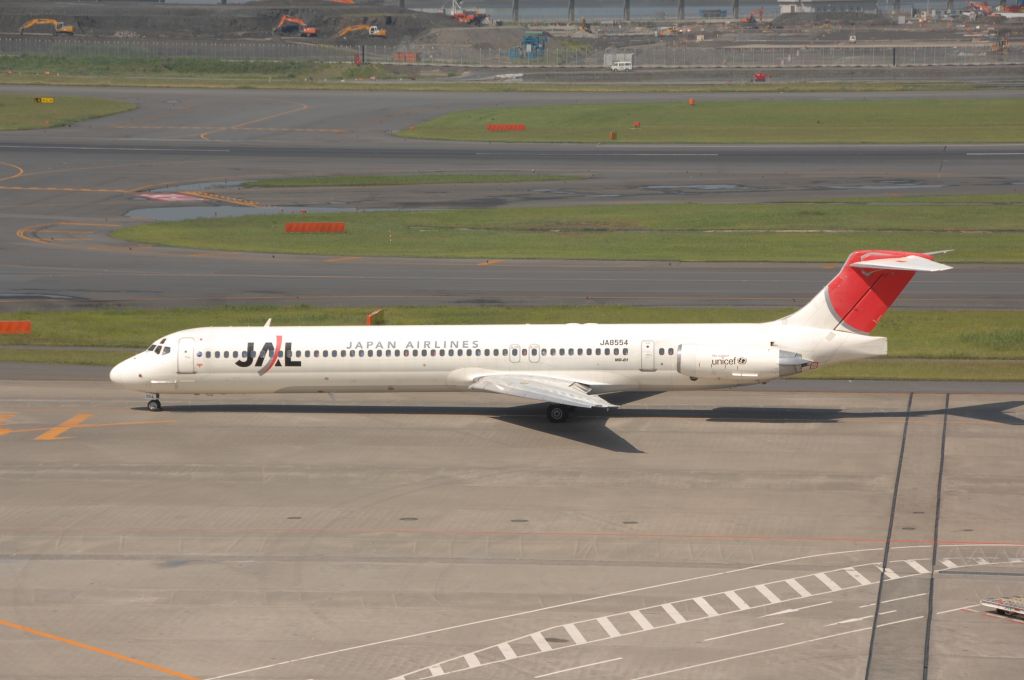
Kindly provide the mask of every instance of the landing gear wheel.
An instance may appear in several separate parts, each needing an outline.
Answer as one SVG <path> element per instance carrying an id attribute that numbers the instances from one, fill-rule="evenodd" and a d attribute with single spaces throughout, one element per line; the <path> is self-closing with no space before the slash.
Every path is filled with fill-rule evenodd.
<path id="1" fill-rule="evenodd" d="M 147 404 L 147 409 L 152 412 L 157 412 L 162 411 L 162 405 L 159 399 L 151 399 Z"/>
<path id="2" fill-rule="evenodd" d="M 550 404 L 547 408 L 547 417 L 550 422 L 555 423 L 564 423 L 569 417 L 573 408 L 558 404 Z"/>

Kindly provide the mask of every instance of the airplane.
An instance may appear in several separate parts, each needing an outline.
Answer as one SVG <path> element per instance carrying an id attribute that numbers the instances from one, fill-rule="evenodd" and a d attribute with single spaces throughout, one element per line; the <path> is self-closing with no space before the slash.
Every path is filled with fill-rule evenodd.
<path id="1" fill-rule="evenodd" d="M 195 328 L 171 333 L 111 369 L 110 380 L 118 385 L 147 394 L 149 411 L 162 411 L 160 395 L 483 391 L 548 403 L 547 418 L 554 423 L 565 422 L 576 409 L 610 409 L 616 406 L 601 396 L 621 392 L 652 392 L 717 388 L 768 382 L 834 363 L 887 355 L 887 338 L 868 335 L 916 273 L 952 269 L 933 258 L 948 251 L 930 253 L 861 250 L 851 253 L 836 276 L 802 308 L 784 318 L 762 323 L 666 324 L 611 324 L 577 323 L 536 325 L 324 326 L 273 327 L 269 318 L 264 326 Z"/>

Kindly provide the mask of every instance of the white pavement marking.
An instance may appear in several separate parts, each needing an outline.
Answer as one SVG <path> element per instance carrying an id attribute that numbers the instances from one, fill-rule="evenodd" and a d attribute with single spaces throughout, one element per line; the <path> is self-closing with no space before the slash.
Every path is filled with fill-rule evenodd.
<path id="1" fill-rule="evenodd" d="M 552 676 L 576 670 L 579 670 L 605 664 L 617 661 L 622 660 L 622 657 L 616 657 L 616 658 L 604 660 L 561 670 L 545 674 L 534 676 L 535 680 Z"/>
<path id="2" fill-rule="evenodd" d="M 661 605 L 663 610 L 667 613 L 674 623 L 679 624 L 685 623 L 686 620 L 673 605 L 672 603 L 666 603 Z"/>
<path id="3" fill-rule="evenodd" d="M 768 617 L 798 612 L 803 610 L 817 607 L 832 604 L 832 601 L 827 601 L 797 608 L 792 608 L 778 611 L 763 615 L 760 618 Z"/>
<path id="4" fill-rule="evenodd" d="M 772 624 L 752 629 L 749 629 L 704 639 L 703 642 L 708 642 L 754 632 L 785 625 L 785 622 L 781 622 Z"/>
<path id="5" fill-rule="evenodd" d="M 548 652 L 553 650 L 550 644 L 540 632 L 533 632 L 530 636 L 541 652 Z"/>
<path id="6" fill-rule="evenodd" d="M 965 152 L 965 156 L 1013 156 L 1024 155 L 1024 152 Z"/>
<path id="7" fill-rule="evenodd" d="M 693 602 L 699 607 L 703 610 L 708 617 L 713 617 L 718 616 L 718 612 L 702 597 L 693 598 Z"/>
<path id="8" fill-rule="evenodd" d="M 746 610 L 751 608 L 742 598 L 741 599 L 735 591 L 731 590 L 723 593 L 726 597 L 732 601 L 734 605 L 736 605 L 739 610 Z"/>
<path id="9" fill-rule="evenodd" d="M 810 597 L 811 593 L 805 588 L 795 579 L 786 579 L 784 582 L 788 585 L 801 597 Z"/>
<path id="10" fill-rule="evenodd" d="M 517 658 L 517 654 L 507 642 L 502 642 L 497 645 L 497 647 L 504 657 L 506 661 Z"/>
<path id="11" fill-rule="evenodd" d="M 781 602 L 781 599 L 776 596 L 767 586 L 762 584 L 758 584 L 754 588 L 771 604 L 777 604 Z"/>
<path id="12" fill-rule="evenodd" d="M 896 580 L 902 578 L 898 574 L 888 567 L 886 567 L 883 571 L 886 580 Z"/>
<path id="13" fill-rule="evenodd" d="M 432 666 L 428 669 L 432 677 L 436 677 L 444 675 L 444 672 L 440 666 Z"/>
<path id="14" fill-rule="evenodd" d="M 482 665 L 475 653 L 465 654 L 464 658 L 469 668 L 476 668 Z"/>
<path id="15" fill-rule="evenodd" d="M 843 589 L 823 572 L 820 572 L 813 575 L 826 586 L 831 592 L 835 592 Z"/>
<path id="16" fill-rule="evenodd" d="M 991 563 L 987 560 L 983 558 L 975 558 L 976 563 L 980 566 L 981 565 L 987 565 Z"/>
<path id="17" fill-rule="evenodd" d="M 914 560 L 906 560 L 905 562 L 919 574 L 929 574 L 930 570 Z"/>
<path id="18" fill-rule="evenodd" d="M 977 610 L 973 608 L 979 606 L 976 604 L 971 604 L 942 611 L 936 613 L 936 615 L 940 615 L 954 612 L 959 611 L 967 611 L 976 612 Z"/>
<path id="19" fill-rule="evenodd" d="M 888 603 L 924 596 L 929 594 L 925 592 L 912 595 L 904 596 L 881 601 L 879 604 L 884 603 Z M 860 608 L 874 607 L 876 603 L 872 601 L 871 603 L 860 605 Z"/>
<path id="20" fill-rule="evenodd" d="M 638 610 L 634 610 L 629 612 L 632 617 L 640 627 L 642 630 L 646 631 L 654 629 L 654 627 L 646 617 Z"/>
<path id="21" fill-rule="evenodd" d="M 646 680 L 671 674 L 743 658 L 782 650 L 870 630 L 870 626 L 802 641 L 732 656 L 692 665 L 633 678 L 632 680 Z M 909 622 L 923 618 L 923 616 L 915 617 L 879 625 L 878 628 Z"/>
<path id="22" fill-rule="evenodd" d="M 587 643 L 586 639 L 574 624 L 570 623 L 563 626 L 566 631 L 575 644 L 582 645 Z"/>
<path id="23" fill-rule="evenodd" d="M 853 568 L 849 567 L 844 570 L 847 574 L 861 586 L 870 585 L 872 582 L 861 574 L 860 572 Z"/>
<path id="24" fill-rule="evenodd" d="M 861 621 L 872 618 L 875 614 L 870 614 L 865 616 L 855 618 L 851 618 L 840 621 L 837 621 L 826 625 L 825 627 L 829 627 L 837 625 L 842 625 Z M 877 614 L 880 616 L 896 613 L 897 610 L 890 610 Z"/>
<path id="25" fill-rule="evenodd" d="M 878 552 L 881 548 L 860 548 L 807 555 L 751 565 L 690 577 L 684 579 L 589 597 L 546 606 L 448 626 L 336 649 L 205 678 L 205 680 L 219 680 L 325 657 L 461 629 L 579 605 L 611 598 L 659 589 L 724 576 L 732 575 L 814 559 L 870 552 Z M 998 543 L 994 544 L 970 544 L 970 548 L 993 547 L 1004 549 L 1011 547 L 1020 548 L 1024 545 Z M 920 546 L 894 546 L 892 550 L 920 550 Z M 965 547 L 962 543 L 941 544 L 939 548 L 954 548 Z M 949 560 L 941 560 L 949 568 L 958 568 L 957 564 Z M 405 677 L 396 675 L 396 680 Z"/>
<path id="26" fill-rule="evenodd" d="M 620 637 L 621 634 L 610 621 L 607 617 L 600 617 L 596 620 L 608 636 L 610 638 Z"/>

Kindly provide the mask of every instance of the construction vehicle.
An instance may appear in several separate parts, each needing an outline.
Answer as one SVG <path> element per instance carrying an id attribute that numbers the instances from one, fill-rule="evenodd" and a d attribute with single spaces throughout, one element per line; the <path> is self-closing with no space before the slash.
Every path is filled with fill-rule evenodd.
<path id="1" fill-rule="evenodd" d="M 456 20 L 458 23 L 466 25 L 481 25 L 486 22 L 488 15 L 484 12 L 478 9 L 472 10 L 467 10 L 463 8 L 459 0 L 451 0 L 451 4 L 443 9 L 444 14 Z"/>
<path id="2" fill-rule="evenodd" d="M 1024 596 L 1009 596 L 1005 597 L 995 597 L 982 599 L 980 604 L 993 609 L 999 614 L 1010 617 L 1019 618 L 1024 618 Z"/>
<path id="3" fill-rule="evenodd" d="M 53 35 L 66 36 L 74 36 L 76 30 L 74 26 L 52 18 L 34 18 L 25 22 L 20 28 L 19 33 L 23 34 L 28 30 L 36 26 L 46 26 L 51 27 Z"/>
<path id="4" fill-rule="evenodd" d="M 344 27 L 338 32 L 337 37 L 344 39 L 350 34 L 361 31 L 366 31 L 370 37 L 388 38 L 388 30 L 377 25 L 365 24 L 357 24 Z"/>
<path id="5" fill-rule="evenodd" d="M 300 37 L 311 38 L 318 36 L 318 29 L 314 26 L 308 25 L 305 21 L 300 18 L 283 14 L 272 32 L 283 34 L 297 32 Z"/>

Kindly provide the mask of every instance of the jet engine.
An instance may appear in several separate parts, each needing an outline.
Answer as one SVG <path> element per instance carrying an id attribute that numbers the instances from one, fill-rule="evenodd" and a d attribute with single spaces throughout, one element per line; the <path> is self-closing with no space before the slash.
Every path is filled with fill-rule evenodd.
<path id="1" fill-rule="evenodd" d="M 729 347 L 682 345 L 678 354 L 678 371 L 694 380 L 699 379 L 714 379 L 732 383 L 743 382 L 761 382 L 798 373 L 808 368 L 816 368 L 816 363 L 796 353 L 781 350 L 777 347 Z"/>

